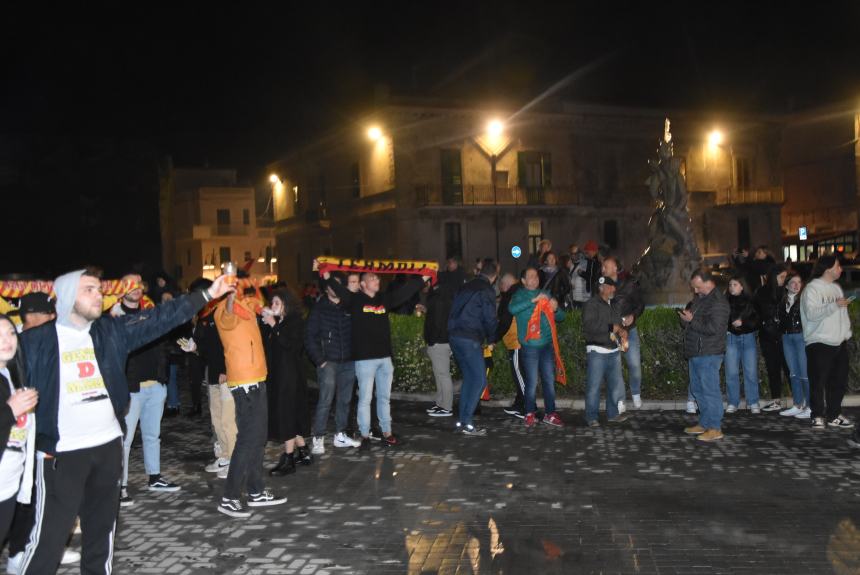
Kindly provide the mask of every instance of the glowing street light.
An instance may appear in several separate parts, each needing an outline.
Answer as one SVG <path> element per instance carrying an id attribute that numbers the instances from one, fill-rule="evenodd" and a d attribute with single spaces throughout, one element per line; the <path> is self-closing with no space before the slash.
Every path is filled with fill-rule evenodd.
<path id="1" fill-rule="evenodd" d="M 708 134 L 708 143 L 711 148 L 716 148 L 722 144 L 723 140 L 723 134 L 718 130 L 714 130 Z"/>
<path id="2" fill-rule="evenodd" d="M 492 138 L 498 138 L 502 135 L 504 130 L 504 126 L 502 122 L 498 119 L 494 119 L 488 123 L 487 128 L 487 134 Z"/>
<path id="3" fill-rule="evenodd" d="M 370 140 L 374 142 L 378 141 L 382 136 L 382 132 L 380 128 L 376 126 L 373 126 L 368 129 L 367 135 Z"/>
<path id="4" fill-rule="evenodd" d="M 273 175 L 270 175 L 269 180 L 272 184 L 277 184 L 281 182 L 280 178 L 275 174 L 271 174 Z"/>

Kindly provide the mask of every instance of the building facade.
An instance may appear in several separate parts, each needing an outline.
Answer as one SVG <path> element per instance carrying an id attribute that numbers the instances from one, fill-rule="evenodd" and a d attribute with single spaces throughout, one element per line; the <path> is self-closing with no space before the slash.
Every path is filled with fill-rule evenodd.
<path id="1" fill-rule="evenodd" d="M 782 226 L 784 255 L 796 261 L 808 259 L 809 255 L 837 251 L 847 255 L 857 251 L 858 207 L 860 200 L 860 106 L 850 103 L 810 111 L 789 118 L 784 134 L 782 154 L 784 167 L 785 202 L 782 213 Z"/>
<path id="2" fill-rule="evenodd" d="M 262 283 L 277 276 L 277 264 L 273 228 L 258 220 L 255 213 L 255 191 L 253 187 L 237 185 L 236 170 L 224 169 L 170 169 L 163 178 L 160 206 L 164 266 L 184 288 L 197 277 L 213 278 L 219 275 L 222 264 L 232 261 Z"/>
<path id="3" fill-rule="evenodd" d="M 331 132 L 270 165 L 275 181 L 273 193 L 277 248 L 282 257 L 281 277 L 293 283 L 312 280 L 312 258 L 322 255 L 352 257 L 444 260 L 448 255 L 461 257 L 469 268 L 476 257 L 498 257 L 504 270 L 519 272 L 542 238 L 552 239 L 554 251 L 566 254 L 569 244 L 595 240 L 630 268 L 647 245 L 647 224 L 654 205 L 645 183 L 664 127 L 665 114 L 647 110 L 558 103 L 548 110 L 524 112 L 431 102 L 383 104 L 363 121 Z M 684 112 L 670 113 L 675 155 L 682 157 L 690 198 L 690 209 L 701 253 L 721 258 L 739 248 L 766 243 L 776 249 L 780 242 L 780 209 L 783 198 L 779 158 L 780 123 L 766 119 L 721 119 Z M 519 246 L 524 255 L 514 259 L 511 249 Z"/>

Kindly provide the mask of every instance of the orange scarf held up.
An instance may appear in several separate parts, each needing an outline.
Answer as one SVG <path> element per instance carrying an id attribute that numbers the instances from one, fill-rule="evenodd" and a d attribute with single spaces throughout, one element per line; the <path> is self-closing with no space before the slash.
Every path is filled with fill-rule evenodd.
<path id="1" fill-rule="evenodd" d="M 541 299 L 536 304 L 533 312 L 528 322 L 525 341 L 541 338 L 540 322 L 541 314 L 545 315 L 548 321 L 551 332 L 555 363 L 556 381 L 563 385 L 567 384 L 565 368 L 561 356 L 553 310 L 548 299 Z"/>

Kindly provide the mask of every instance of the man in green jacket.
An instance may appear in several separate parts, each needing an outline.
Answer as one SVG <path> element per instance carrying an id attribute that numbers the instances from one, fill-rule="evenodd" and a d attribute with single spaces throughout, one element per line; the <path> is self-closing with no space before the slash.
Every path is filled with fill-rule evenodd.
<path id="1" fill-rule="evenodd" d="M 564 313 L 559 307 L 558 302 L 547 292 L 538 289 L 539 283 L 538 269 L 528 266 L 522 273 L 521 278 L 524 288 L 517 291 L 509 305 L 509 310 L 516 318 L 518 339 L 521 345 L 522 372 L 525 380 L 525 425 L 531 428 L 536 422 L 536 392 L 538 372 L 541 376 L 545 408 L 544 423 L 554 426 L 560 427 L 564 424 L 556 412 L 554 383 L 556 375 L 555 356 L 552 335 L 553 328 L 547 314 L 539 313 L 539 322 L 533 318 L 537 306 L 545 306 L 547 301 L 556 323 L 564 320 Z"/>

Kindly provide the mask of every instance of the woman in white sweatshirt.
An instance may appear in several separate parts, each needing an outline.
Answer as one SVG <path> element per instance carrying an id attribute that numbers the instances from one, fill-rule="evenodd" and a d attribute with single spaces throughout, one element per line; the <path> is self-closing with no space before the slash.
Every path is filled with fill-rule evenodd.
<path id="1" fill-rule="evenodd" d="M 32 411 L 39 397 L 35 390 L 22 388 L 25 382 L 22 357 L 18 347 L 18 335 L 14 324 L 6 315 L 0 315 L 0 402 L 0 485 L 0 550 L 5 540 L 15 512 L 16 502 L 29 503 L 32 489 L 34 448 L 35 438 L 35 419 Z"/>
<path id="2" fill-rule="evenodd" d="M 851 338 L 852 333 L 847 309 L 850 302 L 845 297 L 837 281 L 843 271 L 838 260 L 834 255 L 826 255 L 819 258 L 814 268 L 811 281 L 801 293 L 801 315 L 807 359 L 807 364 L 810 387 L 810 403 L 813 429 L 823 429 L 827 426 L 838 428 L 852 428 L 853 424 L 841 414 L 841 405 L 846 389 L 849 370 L 849 359 L 846 341 Z"/>

